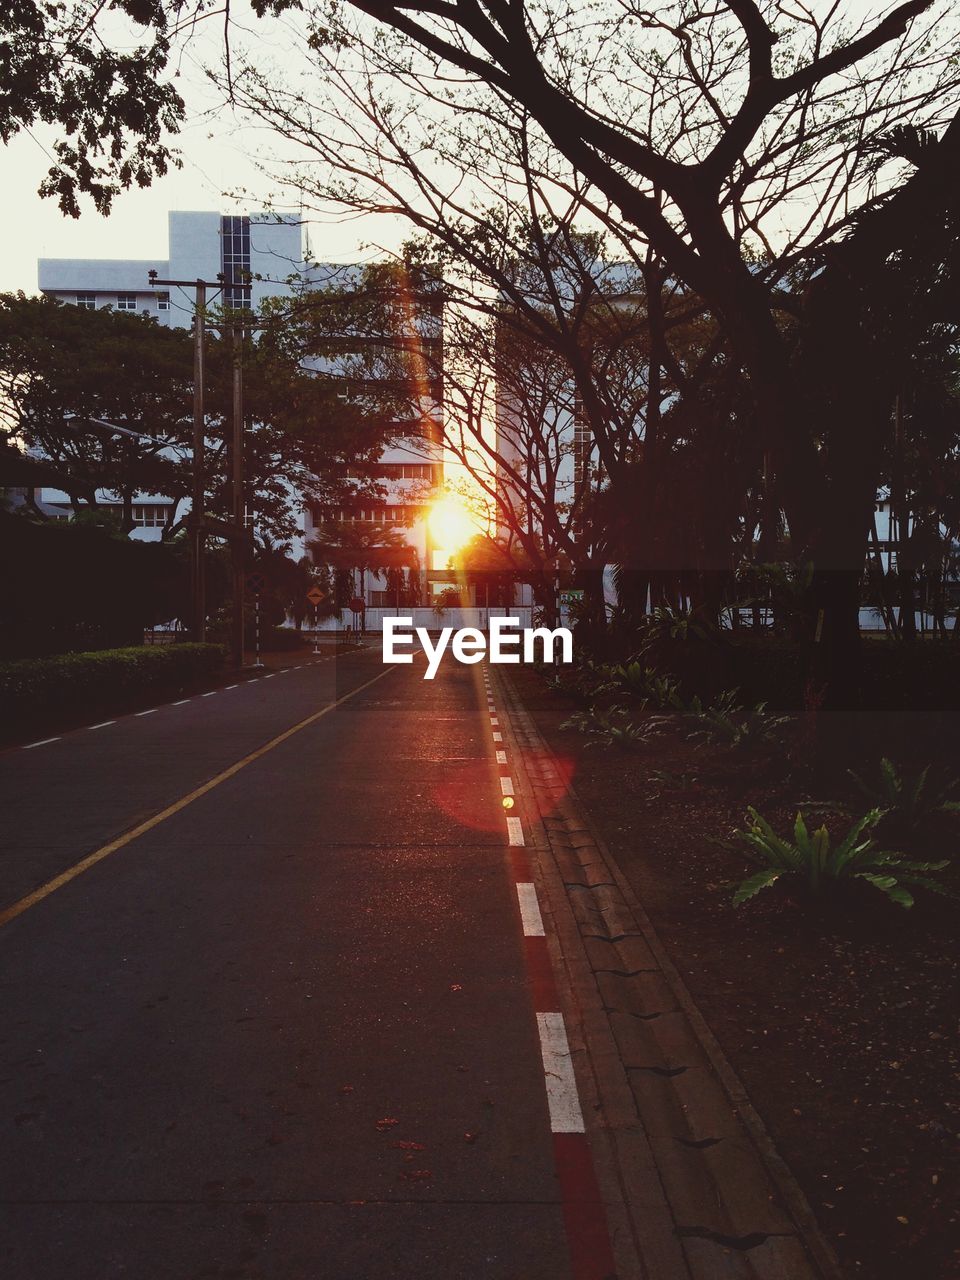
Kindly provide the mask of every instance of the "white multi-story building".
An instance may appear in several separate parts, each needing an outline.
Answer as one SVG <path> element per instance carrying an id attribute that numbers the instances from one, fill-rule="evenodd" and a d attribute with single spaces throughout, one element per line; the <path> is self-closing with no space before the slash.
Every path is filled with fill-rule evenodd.
<path id="1" fill-rule="evenodd" d="M 396 607 L 397 595 L 389 586 L 387 564 L 398 562 L 388 530 L 396 530 L 414 557 L 399 557 L 419 575 L 420 597 L 426 604 L 440 574 L 427 517 L 430 505 L 443 483 L 442 415 L 444 410 L 442 378 L 435 372 L 442 364 L 443 322 L 442 290 L 422 281 L 413 285 L 402 266 L 381 270 L 377 283 L 372 285 L 362 267 L 314 264 L 304 272 L 304 288 L 346 293 L 371 287 L 383 290 L 384 284 L 394 295 L 392 333 L 385 343 L 364 333 L 356 333 L 357 346 L 340 357 L 307 361 L 322 376 L 332 377 L 341 384 L 343 398 L 362 397 L 400 377 L 397 399 L 404 420 L 392 423 L 391 442 L 383 451 L 371 477 L 378 490 L 377 498 L 361 497 L 333 510 L 307 507 L 303 534 L 318 566 L 326 563 L 323 538 L 340 533 L 347 552 L 351 543 L 368 544 L 363 568 L 354 571 L 354 592 L 368 607 Z M 375 544 L 382 536 L 384 547 L 379 553 Z"/>
<path id="2" fill-rule="evenodd" d="M 164 259 L 39 259 L 38 282 L 41 293 L 89 310 L 110 306 L 119 311 L 148 315 L 167 326 L 189 328 L 193 317 L 193 289 L 186 287 L 172 289 L 151 287 L 148 274 L 154 271 L 159 279 L 212 280 L 224 276 L 224 305 L 257 309 L 266 298 L 287 295 L 294 291 L 303 271 L 302 227 L 299 220 L 268 214 L 233 216 L 209 212 L 171 212 L 168 216 L 168 257 Z M 217 303 L 211 292 L 207 303 Z"/>
<path id="3" fill-rule="evenodd" d="M 193 318 L 195 296 L 193 286 L 151 286 L 151 272 L 157 280 L 221 281 L 222 294 L 208 289 L 207 304 L 259 310 L 265 300 L 331 287 L 348 288 L 361 280 L 361 268 L 306 265 L 302 225 L 298 219 L 263 213 L 238 216 L 207 212 L 170 212 L 167 259 L 39 259 L 38 286 L 45 295 L 84 309 L 106 308 L 148 316 L 165 326 L 189 328 Z M 404 530 L 405 542 L 415 550 L 423 586 L 427 590 L 431 551 L 425 508 L 442 480 L 442 449 L 439 443 L 443 385 L 436 379 L 422 389 L 415 421 L 397 425 L 391 446 L 383 452 L 375 479 L 384 486 L 384 496 L 334 512 L 303 511 L 301 552 L 316 536 L 319 523 L 333 520 L 370 527 L 382 525 Z M 172 501 L 163 494 L 141 494 L 134 500 L 134 538 L 159 541 Z M 415 298 L 413 307 L 400 308 L 410 338 L 442 344 L 442 311 L 438 304 L 419 307 Z M 44 510 L 69 518 L 72 509 L 67 493 L 46 487 L 38 496 Z M 386 571 L 373 569 L 362 574 L 367 604 L 379 604 L 386 589 Z M 320 376 L 338 376 L 336 362 L 310 362 Z M 119 501 L 117 496 L 103 491 L 96 496 L 103 507 Z M 344 378 L 344 396 L 351 394 L 349 377 Z"/>

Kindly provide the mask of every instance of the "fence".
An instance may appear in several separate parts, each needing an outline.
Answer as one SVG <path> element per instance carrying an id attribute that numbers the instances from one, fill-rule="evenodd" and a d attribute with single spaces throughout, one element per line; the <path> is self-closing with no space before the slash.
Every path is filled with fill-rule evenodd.
<path id="1" fill-rule="evenodd" d="M 490 617 L 508 617 L 517 619 L 520 627 L 531 627 L 531 606 L 494 607 L 490 608 L 468 607 L 456 607 L 446 608 L 439 612 L 433 607 L 367 608 L 363 615 L 355 615 L 348 609 L 342 610 L 339 618 L 335 616 L 324 620 L 318 626 L 319 631 L 343 631 L 351 629 L 355 624 L 368 632 L 382 632 L 384 617 L 398 617 L 411 619 L 413 628 L 420 627 L 435 633 L 446 627 L 461 628 L 469 627 L 484 631 L 488 630 Z"/>

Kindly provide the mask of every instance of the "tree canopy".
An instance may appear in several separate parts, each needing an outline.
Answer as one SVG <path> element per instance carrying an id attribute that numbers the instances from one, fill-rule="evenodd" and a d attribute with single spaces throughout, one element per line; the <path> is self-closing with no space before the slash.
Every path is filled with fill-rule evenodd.
<path id="1" fill-rule="evenodd" d="M 167 534 L 175 531 L 180 503 L 191 489 L 193 349 L 190 332 L 162 327 L 154 320 L 103 309 L 91 311 L 21 294 L 0 296 L 0 430 L 5 438 L 31 451 L 47 464 L 47 483 L 55 483 L 69 495 L 75 511 L 97 504 L 99 490 L 122 504 L 124 532 L 132 527 L 132 502 L 137 496 L 158 494 L 173 499 Z M 285 542 L 296 530 L 302 502 L 334 502 L 358 487 L 347 471 L 376 456 L 392 425 L 372 399 L 356 405 L 339 398 L 337 386 L 303 367 L 300 355 L 289 342 L 281 314 L 257 342 L 249 339 L 235 349 L 229 337 L 208 335 L 206 406 L 207 440 L 206 479 L 208 513 L 225 516 L 230 512 L 225 452 L 232 425 L 232 378 L 234 358 L 242 354 L 245 398 L 245 469 L 249 507 L 262 533 Z"/>

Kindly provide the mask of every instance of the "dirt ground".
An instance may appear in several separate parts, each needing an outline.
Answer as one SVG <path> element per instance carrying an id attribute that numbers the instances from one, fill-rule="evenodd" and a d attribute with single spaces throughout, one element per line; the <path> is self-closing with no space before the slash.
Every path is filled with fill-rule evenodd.
<path id="1" fill-rule="evenodd" d="M 855 797 L 845 777 L 815 795 L 805 775 L 773 754 L 738 755 L 720 747 L 695 744 L 673 731 L 634 751 L 591 745 L 580 733 L 559 728 L 577 705 L 546 687 L 534 670 L 515 674 L 516 685 L 552 749 L 573 765 L 573 788 L 636 891 L 703 1013 L 743 1081 L 850 1275 L 877 1280 L 945 1280 L 960 1276 L 959 1173 L 960 1131 L 960 948 L 957 941 L 957 902 L 918 893 L 910 911 L 888 903 L 872 888 L 831 912 L 818 911 L 779 885 L 736 909 L 731 905 L 733 887 L 751 867 L 729 836 L 752 804 L 782 832 L 798 810 L 821 802 L 830 829 L 844 830 L 849 819 L 838 808 L 845 799 L 860 814 L 871 806 Z M 960 766 L 955 717 L 864 717 L 857 730 L 872 765 L 898 745 L 915 758 Z M 949 815 L 927 834 L 931 854 L 960 857 L 960 815 Z"/>

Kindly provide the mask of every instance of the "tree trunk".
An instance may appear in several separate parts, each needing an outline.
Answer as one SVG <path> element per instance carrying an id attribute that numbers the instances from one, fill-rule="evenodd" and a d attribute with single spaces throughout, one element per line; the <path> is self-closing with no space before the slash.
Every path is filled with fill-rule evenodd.
<path id="1" fill-rule="evenodd" d="M 811 588 L 811 594 L 816 610 L 814 633 L 812 676 L 815 683 L 824 692 L 823 707 L 828 710 L 855 710 L 860 706 L 861 686 L 861 642 L 859 619 L 861 568 L 815 568 Z"/>
<path id="2" fill-rule="evenodd" d="M 121 532 L 127 536 L 133 529 L 134 525 L 133 498 L 133 490 L 127 489 L 121 493 Z"/>

